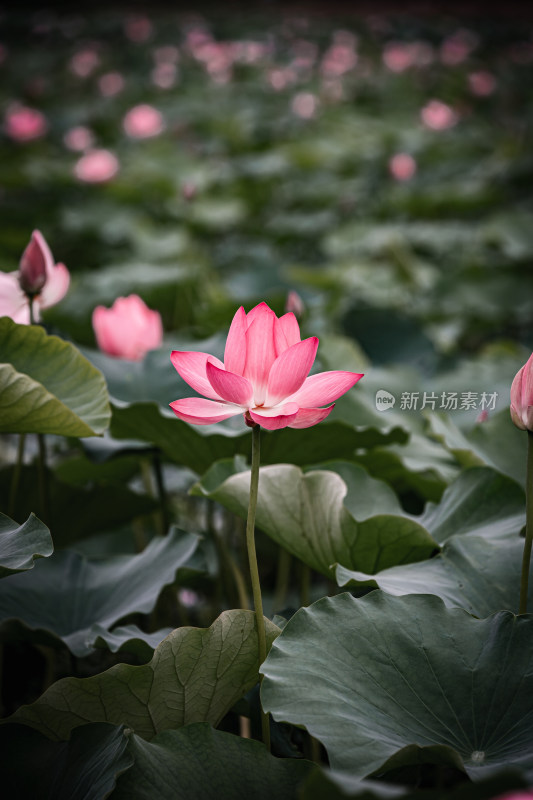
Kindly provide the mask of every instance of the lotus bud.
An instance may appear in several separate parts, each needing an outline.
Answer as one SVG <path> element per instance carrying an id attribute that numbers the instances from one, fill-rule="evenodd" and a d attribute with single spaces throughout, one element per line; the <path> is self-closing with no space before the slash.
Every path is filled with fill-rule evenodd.
<path id="1" fill-rule="evenodd" d="M 285 311 L 294 313 L 297 318 L 301 318 L 305 310 L 305 307 L 302 299 L 299 294 L 295 290 L 291 290 L 288 294 L 285 306 Z"/>
<path id="2" fill-rule="evenodd" d="M 510 409 L 511 417 L 514 424 L 522 430 L 527 430 L 533 433 L 533 353 L 524 366 L 519 370 L 514 379 L 511 387 L 510 400 L 511 398 Z"/>
<path id="3" fill-rule="evenodd" d="M 30 242 L 24 251 L 20 261 L 19 280 L 20 287 L 27 296 L 32 298 L 41 292 L 47 280 L 46 259 L 40 240 L 38 232 L 34 231 L 31 238 Z"/>

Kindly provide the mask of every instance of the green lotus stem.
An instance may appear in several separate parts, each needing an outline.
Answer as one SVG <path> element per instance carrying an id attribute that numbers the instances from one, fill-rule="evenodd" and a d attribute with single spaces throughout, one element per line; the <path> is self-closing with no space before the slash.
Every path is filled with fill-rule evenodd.
<path id="1" fill-rule="evenodd" d="M 528 430 L 528 448 L 526 478 L 526 534 L 523 555 L 520 594 L 519 614 L 523 614 L 527 613 L 527 604 L 528 586 L 533 536 L 533 433 Z"/>
<path id="2" fill-rule="evenodd" d="M 266 660 L 266 633 L 264 621 L 262 600 L 254 534 L 259 480 L 260 454 L 260 425 L 255 425 L 252 429 L 252 455 L 249 504 L 246 531 L 246 539 L 255 613 L 259 647 L 259 661 L 261 665 Z M 262 739 L 266 747 L 270 752 L 270 731 L 269 716 L 261 710 Z"/>
<path id="3" fill-rule="evenodd" d="M 28 295 L 27 294 L 29 305 L 29 312 L 30 324 L 33 325 L 35 324 L 36 320 L 35 321 L 33 302 L 34 298 L 32 296 Z"/>
<path id="4" fill-rule="evenodd" d="M 11 482 L 8 509 L 8 515 L 13 518 L 15 513 L 16 503 L 24 455 L 24 450 L 26 438 L 26 434 L 20 434 L 19 437 L 17 453 L 17 458 Z"/>

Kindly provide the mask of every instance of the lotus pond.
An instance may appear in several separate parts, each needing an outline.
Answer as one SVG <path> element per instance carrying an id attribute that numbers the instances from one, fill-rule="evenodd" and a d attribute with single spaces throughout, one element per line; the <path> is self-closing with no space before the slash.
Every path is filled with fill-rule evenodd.
<path id="1" fill-rule="evenodd" d="M 533 797 L 533 618 L 527 549 L 533 530 L 533 400 L 533 197 L 533 28 L 528 17 L 493 15 L 352 13 L 264 4 L 253 10 L 45 10 L 4 13 L 0 43 L 2 117 L 0 199 L 0 586 L 2 784 L 8 798 L 167 800 L 217 798 L 468 800 Z"/>

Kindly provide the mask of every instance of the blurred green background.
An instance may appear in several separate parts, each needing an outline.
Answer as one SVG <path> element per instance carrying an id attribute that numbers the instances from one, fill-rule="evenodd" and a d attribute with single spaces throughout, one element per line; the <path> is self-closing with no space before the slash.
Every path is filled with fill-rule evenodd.
<path id="1" fill-rule="evenodd" d="M 281 313 L 290 289 L 302 296 L 311 332 L 334 331 L 356 341 L 373 364 L 411 363 L 426 374 L 455 367 L 459 358 L 497 351 L 511 357 L 515 366 L 533 345 L 532 109 L 533 45 L 531 19 L 510 10 L 492 14 L 474 6 L 462 14 L 453 6 L 396 13 L 388 5 L 339 6 L 267 4 L 223 8 L 168 6 L 37 7 L 31 12 L 4 12 L 0 39 L 2 116 L 0 202 L 0 269 L 15 269 L 32 229 L 39 228 L 74 277 L 68 297 L 45 316 L 47 324 L 82 345 L 95 346 L 89 317 L 94 306 L 135 291 L 161 311 L 170 344 L 175 331 L 203 339 L 225 328 L 238 304 L 265 300 Z M 156 112 L 142 112 L 128 125 L 128 111 L 148 105 Z"/>

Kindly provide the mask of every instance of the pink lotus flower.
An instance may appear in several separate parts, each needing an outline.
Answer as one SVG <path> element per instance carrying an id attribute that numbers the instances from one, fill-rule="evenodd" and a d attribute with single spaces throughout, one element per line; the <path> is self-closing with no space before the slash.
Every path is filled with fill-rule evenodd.
<path id="1" fill-rule="evenodd" d="M 248 425 L 256 424 L 271 431 L 286 427 L 307 428 L 324 420 L 333 409 L 335 403 L 325 408 L 319 407 L 335 400 L 350 389 L 363 375 L 357 373 L 342 371 L 331 371 L 308 376 L 317 352 L 318 340 L 315 336 L 301 342 L 299 326 L 294 314 L 288 313 L 279 318 L 263 301 L 246 314 L 242 306 L 235 314 L 227 338 L 223 362 L 207 353 L 172 351 L 171 362 L 183 379 L 196 391 L 205 396 L 176 400 L 169 405 L 179 418 L 190 423 L 204 425 L 218 422 L 242 413 Z"/>
<path id="2" fill-rule="evenodd" d="M 123 126 L 126 133 L 129 137 L 138 139 L 154 137 L 162 132 L 165 126 L 161 113 L 153 107 L 147 104 L 141 104 L 130 109 L 125 116 L 123 122 Z"/>
<path id="3" fill-rule="evenodd" d="M 48 124 L 44 115 L 36 109 L 16 104 L 14 104 L 7 109 L 4 125 L 5 133 L 12 139 L 19 142 L 24 142 L 34 140 L 40 138 L 45 135 L 48 129 Z"/>
<path id="4" fill-rule="evenodd" d="M 110 309 L 100 306 L 94 309 L 92 317 L 92 323 L 98 346 L 102 352 L 112 356 L 134 361 L 139 361 L 143 359 L 147 352 L 160 346 L 163 338 L 163 330 L 161 317 L 158 311 L 150 310 L 139 296 L 134 295 L 127 297 L 118 297 Z"/>
<path id="5" fill-rule="evenodd" d="M 74 168 L 74 173 L 78 180 L 88 183 L 103 183 L 112 179 L 119 172 L 119 162 L 115 155 L 109 151 L 104 149 L 96 149 L 86 153 L 77 162 Z"/>
<path id="6" fill-rule="evenodd" d="M 514 424 L 522 430 L 527 430 L 533 433 L 533 353 L 529 359 L 516 375 L 512 383 L 510 397 L 511 401 L 510 408 L 511 417 Z"/>
<path id="7" fill-rule="evenodd" d="M 19 270 L 11 273 L 0 273 L 0 316 L 7 316 L 20 324 L 30 324 L 30 309 L 28 295 L 25 290 L 29 290 L 33 297 L 33 310 L 35 319 L 40 320 L 40 311 L 56 304 L 64 297 L 69 288 L 70 276 L 68 269 L 61 263 L 55 264 L 52 254 L 42 234 L 36 229 L 22 257 Z M 46 276 L 43 282 L 43 268 Z"/>

